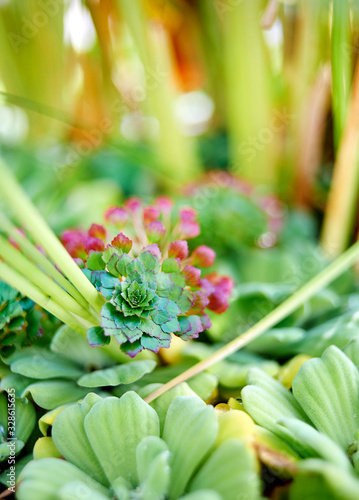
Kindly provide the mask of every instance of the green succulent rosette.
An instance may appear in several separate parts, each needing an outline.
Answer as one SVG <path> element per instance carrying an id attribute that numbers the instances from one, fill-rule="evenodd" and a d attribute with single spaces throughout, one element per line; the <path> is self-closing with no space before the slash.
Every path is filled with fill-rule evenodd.
<path id="1" fill-rule="evenodd" d="M 0 356 L 5 357 L 11 355 L 15 350 L 17 345 L 22 346 L 30 345 L 38 337 L 42 335 L 42 328 L 40 322 L 42 316 L 41 312 L 35 309 L 35 304 L 30 300 L 24 297 L 16 290 L 0 280 Z"/>
<path id="2" fill-rule="evenodd" d="M 161 347 L 170 347 L 171 332 L 185 340 L 196 337 L 205 328 L 207 320 L 207 315 L 189 314 L 197 299 L 196 295 L 187 289 L 185 276 L 180 273 L 180 269 L 175 259 L 166 259 L 161 266 L 159 258 L 146 249 L 138 257 L 133 258 L 113 247 L 109 246 L 102 255 L 102 266 L 108 269 L 84 269 L 85 273 L 94 285 L 102 294 L 107 301 L 104 305 L 101 312 L 101 329 L 95 327 L 89 330 L 88 337 L 90 345 L 102 345 L 110 342 L 110 336 L 114 336 L 117 341 L 121 346 L 121 350 L 133 358 L 145 348 L 157 353 Z M 93 267 L 91 260 L 87 265 Z"/>

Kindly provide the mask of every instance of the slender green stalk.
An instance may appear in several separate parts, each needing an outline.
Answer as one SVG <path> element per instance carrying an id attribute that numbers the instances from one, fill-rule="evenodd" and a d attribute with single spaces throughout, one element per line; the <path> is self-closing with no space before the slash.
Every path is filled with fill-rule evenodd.
<path id="1" fill-rule="evenodd" d="M 0 279 L 19 291 L 22 294 L 28 297 L 49 312 L 76 331 L 85 336 L 89 326 L 87 326 L 61 306 L 49 297 L 43 294 L 41 290 L 30 282 L 16 271 L 12 269 L 5 263 L 0 261 Z"/>
<path id="2" fill-rule="evenodd" d="M 334 168 L 332 180 L 326 208 L 322 231 L 321 241 L 322 245 L 330 255 L 334 257 L 342 252 L 347 246 L 353 231 L 353 223 L 357 207 L 359 180 L 359 84 L 359 59 L 358 57 L 352 88 L 352 92 L 345 125 L 340 144 Z"/>
<path id="3" fill-rule="evenodd" d="M 47 295 L 64 308 L 95 325 L 99 324 L 100 320 L 100 316 L 95 317 L 89 310 L 84 308 L 79 304 L 65 291 L 35 265 L 31 262 L 2 237 L 0 235 L 0 255 L 9 265 L 28 279 L 35 285 L 41 289 L 43 293 Z"/>
<path id="4" fill-rule="evenodd" d="M 357 242 L 342 255 L 329 265 L 321 272 L 265 317 L 244 333 L 220 349 L 208 358 L 198 363 L 183 373 L 162 386 L 147 397 L 145 401 L 150 402 L 157 398 L 168 390 L 209 368 L 218 362 L 224 359 L 252 341 L 257 338 L 292 313 L 307 300 L 338 277 L 353 264 L 359 260 L 359 242 Z"/>
<path id="5" fill-rule="evenodd" d="M 338 147 L 344 128 L 349 100 L 352 75 L 352 60 L 351 37 L 350 12 L 349 0 L 333 0 L 333 11 L 332 32 L 331 45 L 332 89 L 333 112 L 334 118 L 334 136 L 336 148 Z"/>
<path id="6" fill-rule="evenodd" d="M 188 181 L 194 174 L 199 172 L 199 162 L 193 142 L 190 137 L 185 137 L 179 130 L 173 111 L 175 101 L 178 96 L 174 75 L 175 73 L 168 35 L 160 24 L 150 23 L 146 15 L 144 4 L 141 0 L 118 0 L 118 5 L 130 31 L 142 63 L 145 75 L 145 83 L 139 89 L 143 95 L 140 99 L 146 98 L 143 104 L 147 112 L 157 117 L 160 127 L 160 133 L 158 139 L 154 145 L 162 162 L 162 168 L 164 172 L 170 172 L 173 179 L 180 181 Z"/>
<path id="7" fill-rule="evenodd" d="M 262 6 L 261 0 L 234 2 L 234 6 L 228 7 L 222 13 L 223 20 L 224 48 L 223 54 L 226 84 L 226 104 L 231 153 L 234 172 L 255 183 L 274 187 L 276 183 L 275 159 L 277 147 L 278 135 L 271 127 L 272 112 L 273 105 L 271 101 L 270 70 L 260 25 L 260 14 Z"/>
<path id="8" fill-rule="evenodd" d="M 4 201 L 13 211 L 18 219 L 29 231 L 37 242 L 42 246 L 53 261 L 58 267 L 68 278 L 95 310 L 99 313 L 104 302 L 102 297 L 84 275 L 63 246 L 56 237 L 47 224 L 33 205 L 4 163 L 0 159 L 0 193 Z"/>
<path id="9" fill-rule="evenodd" d="M 22 250 L 30 259 L 38 265 L 50 276 L 65 290 L 81 305 L 86 309 L 89 305 L 87 301 L 83 298 L 76 288 L 67 280 L 45 256 L 25 237 L 20 234 L 12 223 L 2 214 L 0 214 L 0 230 L 2 230 L 8 235 L 12 237 Z"/>

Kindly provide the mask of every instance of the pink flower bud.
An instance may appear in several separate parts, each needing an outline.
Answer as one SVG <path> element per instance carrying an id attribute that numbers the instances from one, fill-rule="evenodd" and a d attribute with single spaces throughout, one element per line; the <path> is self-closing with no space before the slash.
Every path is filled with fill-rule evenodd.
<path id="1" fill-rule="evenodd" d="M 121 250 L 125 253 L 129 253 L 132 247 L 132 241 L 128 238 L 122 233 L 120 233 L 111 241 L 111 245 Z"/>
<path id="2" fill-rule="evenodd" d="M 136 197 L 132 197 L 125 201 L 124 206 L 130 213 L 134 213 L 138 211 L 142 206 L 142 201 L 138 198 Z"/>
<path id="3" fill-rule="evenodd" d="M 182 222 L 180 225 L 180 232 L 182 237 L 187 239 L 191 239 L 197 237 L 200 233 L 200 228 L 198 223 L 196 222 Z"/>
<path id="4" fill-rule="evenodd" d="M 183 240 L 179 240 L 179 241 L 172 242 L 169 247 L 169 249 L 168 253 L 170 258 L 177 258 L 181 260 L 186 259 L 188 256 L 188 245 L 187 241 Z"/>
<path id="5" fill-rule="evenodd" d="M 229 298 L 234 285 L 233 281 L 230 277 L 226 276 L 220 276 L 216 273 L 212 273 L 208 275 L 207 274 L 206 279 L 211 282 L 214 287 L 214 292 L 208 297 L 209 299 L 208 309 L 209 309 L 218 314 L 225 312 L 229 306 L 228 301 Z"/>
<path id="6" fill-rule="evenodd" d="M 105 248 L 105 243 L 102 239 L 94 237 L 87 237 L 85 243 L 85 251 L 87 255 L 92 250 L 100 252 L 103 252 Z"/>
<path id="7" fill-rule="evenodd" d="M 88 236 L 101 239 L 105 241 L 106 239 L 106 229 L 101 225 L 96 224 L 92 224 L 88 232 Z"/>
<path id="8" fill-rule="evenodd" d="M 148 224 L 155 221 L 159 218 L 160 214 L 160 209 L 154 206 L 148 206 L 143 209 L 143 217 L 145 224 Z"/>
<path id="9" fill-rule="evenodd" d="M 160 221 L 156 221 L 152 222 L 146 226 L 146 232 L 148 236 L 150 243 L 154 243 L 157 242 L 165 235 L 166 231 L 163 225 Z"/>
<path id="10" fill-rule="evenodd" d="M 200 270 L 192 266 L 185 266 L 181 274 L 183 274 L 187 279 L 187 285 L 194 287 L 195 287 L 199 286 L 200 282 L 200 278 L 201 272 Z"/>
<path id="11" fill-rule="evenodd" d="M 179 217 L 181 222 L 195 222 L 197 215 L 197 214 L 196 210 L 190 207 L 183 207 L 185 208 L 181 208 L 179 212 Z"/>
<path id="12" fill-rule="evenodd" d="M 158 207 L 162 213 L 168 213 L 172 210 L 173 206 L 173 202 L 171 198 L 167 196 L 161 196 L 157 198 L 154 203 L 156 207 Z"/>
<path id="13" fill-rule="evenodd" d="M 105 222 L 110 223 L 114 225 L 119 229 L 125 226 L 127 222 L 128 218 L 128 215 L 125 209 L 116 206 L 112 206 L 105 211 L 104 218 Z"/>
<path id="14" fill-rule="evenodd" d="M 205 245 L 200 245 L 192 252 L 193 264 L 196 266 L 204 267 L 204 268 L 212 266 L 214 263 L 215 258 L 216 254 L 214 250 Z"/>
<path id="15" fill-rule="evenodd" d="M 155 243 L 154 243 L 143 248 L 142 252 L 149 251 L 152 255 L 160 260 L 161 258 L 161 252 L 157 244 Z"/>
<path id="16" fill-rule="evenodd" d="M 69 254 L 74 258 L 86 259 L 87 253 L 85 250 L 85 245 L 87 236 L 85 232 L 76 229 L 74 230 L 65 230 L 61 236 L 61 241 L 64 246 Z"/>

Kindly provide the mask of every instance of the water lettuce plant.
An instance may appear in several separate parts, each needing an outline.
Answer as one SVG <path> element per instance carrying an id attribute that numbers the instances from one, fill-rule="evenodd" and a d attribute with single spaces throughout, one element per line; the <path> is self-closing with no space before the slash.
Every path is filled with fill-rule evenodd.
<path id="1" fill-rule="evenodd" d="M 314 497 L 320 491 L 325 498 L 353 500 L 357 497 L 359 485 L 358 437 L 359 427 L 359 344 L 357 340 L 348 344 L 344 352 L 334 346 L 328 347 L 320 358 L 314 358 L 304 362 L 292 382 L 292 392 L 284 387 L 280 383 L 256 368 L 248 373 L 248 385 L 242 390 L 241 397 L 245 409 L 257 423 L 275 434 L 291 446 L 304 460 L 298 463 L 298 471 L 289 499 L 294 500 L 305 497 Z"/>
<path id="2" fill-rule="evenodd" d="M 92 393 L 81 402 L 65 409 L 55 417 L 52 429 L 52 437 L 54 445 L 65 460 L 51 457 L 33 461 L 25 467 L 21 475 L 17 496 L 19 500 L 42 500 L 67 498 L 80 499 L 86 497 L 101 500 L 107 499 L 170 500 L 178 499 L 195 500 L 232 500 L 239 494 L 250 500 L 260 500 L 260 485 L 254 453 L 242 439 L 220 436 L 217 418 L 213 407 L 206 406 L 199 398 L 188 396 L 175 397 L 166 409 L 163 405 L 159 414 L 134 393 L 128 392 L 120 398 L 102 398 Z"/>

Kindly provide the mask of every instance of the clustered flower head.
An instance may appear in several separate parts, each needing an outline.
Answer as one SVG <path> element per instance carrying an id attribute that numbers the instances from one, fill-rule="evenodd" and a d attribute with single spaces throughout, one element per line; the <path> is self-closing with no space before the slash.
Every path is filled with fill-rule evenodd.
<path id="1" fill-rule="evenodd" d="M 183 194 L 191 199 L 199 211 L 199 219 L 203 235 L 216 229 L 213 225 L 215 220 L 220 231 L 216 236 L 217 247 L 221 241 L 228 243 L 232 241 L 236 249 L 240 243 L 254 244 L 262 248 L 267 248 L 275 245 L 283 225 L 284 217 L 284 210 L 279 200 L 275 196 L 262 193 L 247 181 L 227 172 L 214 170 L 206 173 L 196 182 L 186 186 Z M 229 226 L 231 231 L 226 231 Z M 247 225 L 250 219 L 251 224 Z"/>
<path id="2" fill-rule="evenodd" d="M 203 276 L 201 271 L 213 265 L 216 253 L 204 244 L 189 252 L 187 240 L 198 236 L 200 230 L 195 209 L 185 207 L 175 210 L 171 199 L 163 196 L 156 199 L 153 205 L 145 206 L 139 198 L 129 198 L 122 207 L 110 207 L 104 214 L 105 226 L 93 224 L 87 232 L 76 230 L 65 231 L 62 236 L 62 242 L 71 255 L 83 269 L 85 274 L 106 300 L 101 312 L 101 327 L 90 328 L 88 335 L 90 345 L 103 345 L 110 341 L 110 336 L 114 336 L 125 353 L 133 358 L 145 348 L 157 353 L 160 348 L 169 348 L 172 333 L 186 340 L 198 337 L 199 333 L 209 328 L 211 324 L 206 308 L 220 315 L 228 308 L 228 300 L 234 283 L 229 277 L 211 273 Z"/>

